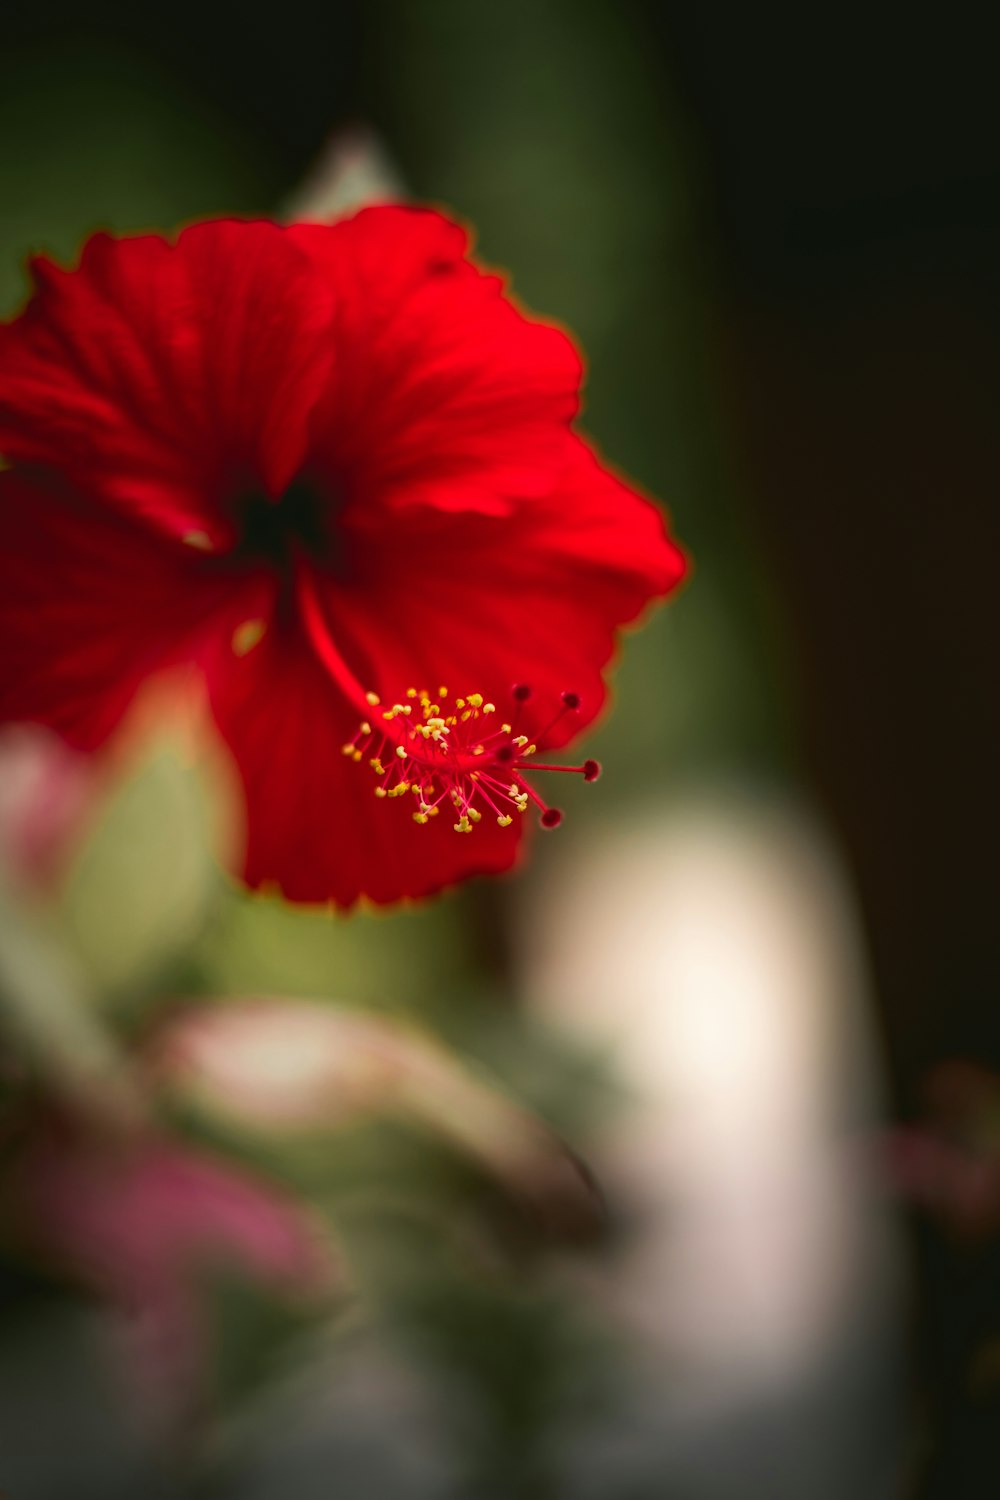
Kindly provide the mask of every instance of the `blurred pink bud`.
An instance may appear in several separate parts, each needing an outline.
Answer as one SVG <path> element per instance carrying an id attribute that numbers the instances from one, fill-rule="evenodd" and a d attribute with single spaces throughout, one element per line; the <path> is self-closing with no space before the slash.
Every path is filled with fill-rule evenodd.
<path id="1" fill-rule="evenodd" d="M 1000 1231 L 1000 1076 L 975 1063 L 959 1059 L 937 1063 L 924 1081 L 925 1116 L 921 1122 L 885 1133 L 885 1161 L 891 1185 L 913 1202 L 934 1215 L 951 1233 L 966 1239 L 994 1238 Z"/>
<path id="2" fill-rule="evenodd" d="M 965 1239 L 992 1238 L 1000 1227 L 1000 1162 L 996 1157 L 976 1155 L 963 1145 L 951 1142 L 929 1130 L 901 1128 L 888 1133 L 885 1143 L 885 1159 L 890 1185 L 911 1202 L 934 1215 L 954 1234 Z"/>
<path id="3" fill-rule="evenodd" d="M 228 1002 L 184 1012 L 162 1031 L 154 1047 L 154 1063 L 164 1080 L 207 1106 L 212 1112 L 225 1114 L 256 1130 L 299 1130 L 335 1126 L 363 1112 L 391 1106 L 411 1066 L 415 1041 L 390 1022 L 321 1004 L 291 1000 L 252 999 Z"/>
<path id="4" fill-rule="evenodd" d="M 335 1265 L 322 1227 L 304 1207 L 269 1184 L 220 1159 L 151 1135 L 127 1141 L 48 1127 L 25 1150 L 8 1190 L 22 1243 L 131 1315 L 139 1343 L 140 1371 L 156 1400 L 175 1406 L 196 1397 L 207 1362 L 209 1333 L 199 1290 L 199 1272 L 230 1267 L 290 1298 L 318 1298 L 336 1285 Z"/>
<path id="5" fill-rule="evenodd" d="M 0 728 L 0 870 L 21 885 L 43 885 L 58 874 L 85 815 L 93 785 L 93 774 L 84 758 L 70 749 L 51 732 L 37 725 L 15 724 Z"/>

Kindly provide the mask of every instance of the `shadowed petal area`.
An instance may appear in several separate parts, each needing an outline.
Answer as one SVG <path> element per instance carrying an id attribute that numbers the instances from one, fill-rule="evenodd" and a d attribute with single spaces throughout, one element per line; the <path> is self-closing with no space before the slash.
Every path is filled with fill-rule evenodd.
<path id="1" fill-rule="evenodd" d="M 366 210 L 335 227 L 294 226 L 289 232 L 313 259 L 335 298 L 337 358 L 330 384 L 311 424 L 313 456 L 359 488 L 363 498 L 401 509 L 420 502 L 448 510 L 508 513 L 513 500 L 546 492 L 558 471 L 565 427 L 578 412 L 582 366 L 570 339 L 559 329 L 527 318 L 504 294 L 503 282 L 466 261 L 467 237 L 461 228 L 431 211 L 397 207 Z"/>
<path id="2" fill-rule="evenodd" d="M 198 530 L 220 544 L 231 538 L 225 501 L 234 474 L 252 476 L 273 496 L 281 492 L 301 462 L 311 408 L 327 376 L 331 357 L 329 299 L 321 279 L 279 226 L 221 220 L 185 229 L 175 244 L 154 235 L 120 240 L 101 233 L 89 240 L 76 271 L 66 271 L 39 257 L 32 265 L 36 291 L 23 315 L 0 329 L 0 452 L 9 461 L 51 465 L 130 513 L 142 514 L 175 536 Z"/>
<path id="3" fill-rule="evenodd" d="M 196 658 L 208 631 L 229 639 L 241 621 L 266 609 L 267 584 L 261 575 L 238 579 L 204 570 L 200 554 L 178 543 L 169 543 L 60 484 L 29 481 L 13 471 L 0 474 L 0 720 L 22 720 L 48 725 L 78 749 L 95 750 L 113 730 L 144 680 L 161 666 Z"/>

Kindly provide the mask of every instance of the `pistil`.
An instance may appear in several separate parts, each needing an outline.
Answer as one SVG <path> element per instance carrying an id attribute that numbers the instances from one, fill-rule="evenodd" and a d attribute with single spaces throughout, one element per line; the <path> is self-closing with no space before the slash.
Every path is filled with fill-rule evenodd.
<path id="1" fill-rule="evenodd" d="M 575 773 L 592 783 L 600 773 L 600 765 L 592 759 L 573 766 L 535 760 L 539 742 L 545 740 L 568 713 L 579 713 L 580 695 L 569 691 L 562 694 L 560 707 L 545 729 L 533 739 L 518 730 L 522 711 L 532 695 L 529 686 L 518 683 L 511 691 L 513 708 L 508 719 L 493 727 L 497 706 L 476 691 L 450 700 L 444 685 L 433 696 L 426 690 L 409 688 L 402 701 L 385 708 L 371 692 L 366 698 L 374 713 L 361 723 L 354 737 L 341 748 L 355 763 L 366 759 L 379 780 L 374 792 L 378 798 L 397 798 L 410 793 L 418 799 L 412 818 L 424 826 L 449 802 L 457 819 L 452 826 L 457 833 L 470 833 L 487 813 L 503 828 L 534 804 L 542 827 L 555 828 L 562 820 L 561 810 L 548 804 L 525 775 L 534 771 Z"/>

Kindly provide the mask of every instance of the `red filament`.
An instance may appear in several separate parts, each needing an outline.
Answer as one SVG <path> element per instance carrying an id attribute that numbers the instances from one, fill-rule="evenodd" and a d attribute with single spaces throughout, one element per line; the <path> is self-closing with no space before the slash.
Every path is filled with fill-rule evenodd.
<path id="1" fill-rule="evenodd" d="M 444 808 L 454 816 L 454 831 L 469 834 L 485 814 L 507 827 L 532 804 L 538 809 L 541 826 L 554 829 L 562 820 L 562 811 L 548 804 L 526 777 L 534 771 L 578 773 L 589 783 L 597 778 L 601 768 L 593 759 L 576 766 L 541 762 L 536 758 L 539 745 L 567 713 L 578 713 L 581 699 L 575 691 L 562 693 L 560 708 L 549 724 L 533 737 L 519 730 L 520 711 L 532 696 L 529 684 L 514 684 L 510 695 L 515 708 L 503 722 L 497 707 L 478 692 L 450 699 L 447 688 L 441 686 L 434 696 L 425 690 L 409 689 L 402 700 L 385 708 L 374 693 L 367 694 L 372 716 L 362 723 L 353 739 L 342 747 L 345 754 L 359 762 L 366 759 L 378 778 L 375 796 L 392 799 L 409 794 L 417 799 L 412 818 L 419 824 L 426 824 Z"/>

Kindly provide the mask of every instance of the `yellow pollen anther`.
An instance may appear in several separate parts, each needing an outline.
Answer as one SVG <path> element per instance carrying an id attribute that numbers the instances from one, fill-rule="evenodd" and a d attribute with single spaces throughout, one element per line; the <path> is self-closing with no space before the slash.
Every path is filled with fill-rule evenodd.
<path id="1" fill-rule="evenodd" d="M 186 545 L 200 551 L 210 552 L 214 550 L 212 541 L 209 535 L 203 530 L 192 530 L 183 535 L 182 541 Z"/>
<path id="2" fill-rule="evenodd" d="M 353 757 L 356 748 L 354 742 L 343 744 L 341 750 L 343 755 Z"/>
<path id="3" fill-rule="evenodd" d="M 368 691 L 365 695 L 368 704 L 373 707 L 378 706 L 380 702 L 378 695 L 372 691 Z"/>
<path id="4" fill-rule="evenodd" d="M 391 722 L 405 717 L 407 724 L 385 729 L 382 735 L 367 721 L 361 723 L 354 738 L 341 748 L 355 761 L 366 760 L 381 782 L 373 789 L 379 799 L 400 797 L 411 791 L 418 800 L 411 816 L 421 826 L 451 809 L 456 833 L 470 833 L 491 812 L 500 828 L 507 828 L 535 802 L 547 826 L 554 826 L 560 815 L 551 813 L 522 776 L 538 747 L 526 734 L 513 735 L 516 717 L 498 727 L 479 726 L 478 719 L 497 712 L 496 705 L 475 692 L 450 700 L 452 712 L 444 714 L 425 688 L 406 688 L 402 702 L 393 702 L 376 717 Z M 582 771 L 587 779 L 594 779 L 589 762 L 582 766 L 541 766 L 544 771 Z M 442 684 L 435 695 L 443 701 L 449 692 Z M 397 770 L 393 773 L 390 752 L 395 752 Z M 376 694 L 368 693 L 367 702 L 378 704 Z M 504 771 L 513 779 L 504 787 Z M 516 694 L 519 704 L 525 694 Z M 380 753 L 370 753 L 377 744 Z M 414 700 L 419 710 L 413 714 Z"/>

